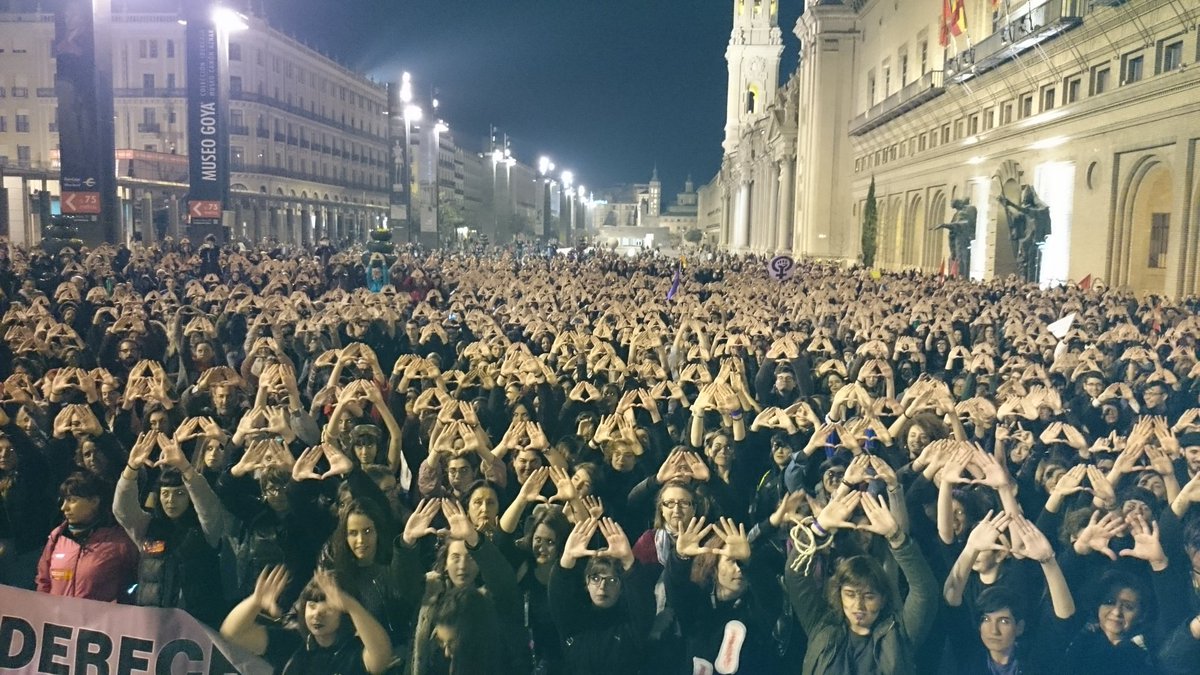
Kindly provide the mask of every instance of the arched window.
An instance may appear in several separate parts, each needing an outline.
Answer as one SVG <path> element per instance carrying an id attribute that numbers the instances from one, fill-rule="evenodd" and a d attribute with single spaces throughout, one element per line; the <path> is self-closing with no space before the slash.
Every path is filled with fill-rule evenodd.
<path id="1" fill-rule="evenodd" d="M 758 110 L 758 91 L 757 87 L 752 85 L 746 92 L 746 105 L 745 112 L 749 114 L 755 114 Z"/>

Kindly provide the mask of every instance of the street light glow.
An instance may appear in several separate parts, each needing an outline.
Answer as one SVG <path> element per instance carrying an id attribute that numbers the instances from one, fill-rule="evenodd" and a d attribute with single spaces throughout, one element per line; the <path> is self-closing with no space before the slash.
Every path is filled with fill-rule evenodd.
<path id="1" fill-rule="evenodd" d="M 402 75 L 402 80 L 400 92 L 400 99 L 403 103 L 407 104 L 411 102 L 413 97 L 412 91 L 411 74 L 405 71 Z"/>
<path id="2" fill-rule="evenodd" d="M 565 189 L 570 190 L 573 184 L 574 178 L 573 172 L 568 170 L 564 170 L 561 175 L 561 179 Z"/>
<path id="3" fill-rule="evenodd" d="M 548 174 L 555 169 L 554 164 L 550 158 L 546 156 L 539 157 L 538 166 L 538 170 L 540 174 L 544 175 Z"/>
<path id="4" fill-rule="evenodd" d="M 405 120 L 411 123 L 414 122 L 420 122 L 423 116 L 423 112 L 420 106 L 411 104 L 405 106 L 404 113 Z"/>
<path id="5" fill-rule="evenodd" d="M 434 128 L 435 133 L 440 134 L 449 131 L 449 125 L 442 120 L 439 119 L 436 124 Z"/>
<path id="6" fill-rule="evenodd" d="M 216 6 L 212 12 L 212 18 L 214 23 L 218 30 L 222 30 L 229 33 L 247 30 L 249 26 L 245 17 L 237 12 L 227 7 L 221 6 Z"/>
<path id="7" fill-rule="evenodd" d="M 578 198 L 582 199 L 586 196 L 587 192 L 585 187 L 581 185 L 578 187 L 577 192 Z"/>

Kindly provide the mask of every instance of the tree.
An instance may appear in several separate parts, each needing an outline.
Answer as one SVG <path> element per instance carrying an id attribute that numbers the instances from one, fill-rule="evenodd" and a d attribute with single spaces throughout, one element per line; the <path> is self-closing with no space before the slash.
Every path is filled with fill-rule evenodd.
<path id="1" fill-rule="evenodd" d="M 874 177 L 872 177 L 865 203 L 861 235 L 862 262 L 865 266 L 870 267 L 874 266 L 877 247 L 878 210 Z"/>
<path id="2" fill-rule="evenodd" d="M 533 235 L 533 229 L 532 224 L 529 218 L 517 213 L 511 213 L 501 217 L 498 224 L 497 243 L 506 243 L 512 240 L 519 235 Z"/>
<path id="3" fill-rule="evenodd" d="M 439 208 L 439 240 L 446 245 L 450 245 L 458 240 L 458 229 L 464 225 L 465 219 L 461 205 L 455 200 L 443 200 Z"/>
<path id="4" fill-rule="evenodd" d="M 698 244 L 703 240 L 704 234 L 699 228 L 691 228 L 684 235 L 685 242 L 686 241 L 693 244 Z"/>

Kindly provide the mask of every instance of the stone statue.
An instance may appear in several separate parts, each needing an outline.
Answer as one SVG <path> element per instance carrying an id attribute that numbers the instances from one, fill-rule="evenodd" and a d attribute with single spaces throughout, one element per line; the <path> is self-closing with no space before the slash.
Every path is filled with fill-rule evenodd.
<path id="1" fill-rule="evenodd" d="M 1023 185 L 1021 194 L 1020 203 L 1015 203 L 1002 194 L 998 197 L 1009 217 L 1011 243 L 1021 276 L 1026 282 L 1038 282 L 1040 278 L 1041 252 L 1040 247 L 1053 231 L 1048 205 L 1041 201 L 1032 185 Z"/>
<path id="2" fill-rule="evenodd" d="M 972 206 L 968 199 L 956 199 L 951 202 L 955 212 L 952 222 L 936 226 L 934 229 L 948 229 L 951 254 L 951 259 L 957 263 L 958 275 L 962 277 L 970 276 L 970 245 L 975 235 L 978 213 L 976 207 Z"/>

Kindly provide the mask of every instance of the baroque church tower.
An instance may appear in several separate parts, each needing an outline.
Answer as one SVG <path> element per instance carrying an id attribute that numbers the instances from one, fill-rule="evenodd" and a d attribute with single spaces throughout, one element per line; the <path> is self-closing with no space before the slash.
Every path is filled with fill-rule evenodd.
<path id="1" fill-rule="evenodd" d="M 724 149 L 727 155 L 735 153 L 743 129 L 764 116 L 768 107 L 774 102 L 779 88 L 779 69 L 783 48 L 782 35 L 778 25 L 778 0 L 733 0 L 734 16 L 731 38 L 726 52 L 729 74 Z"/>

